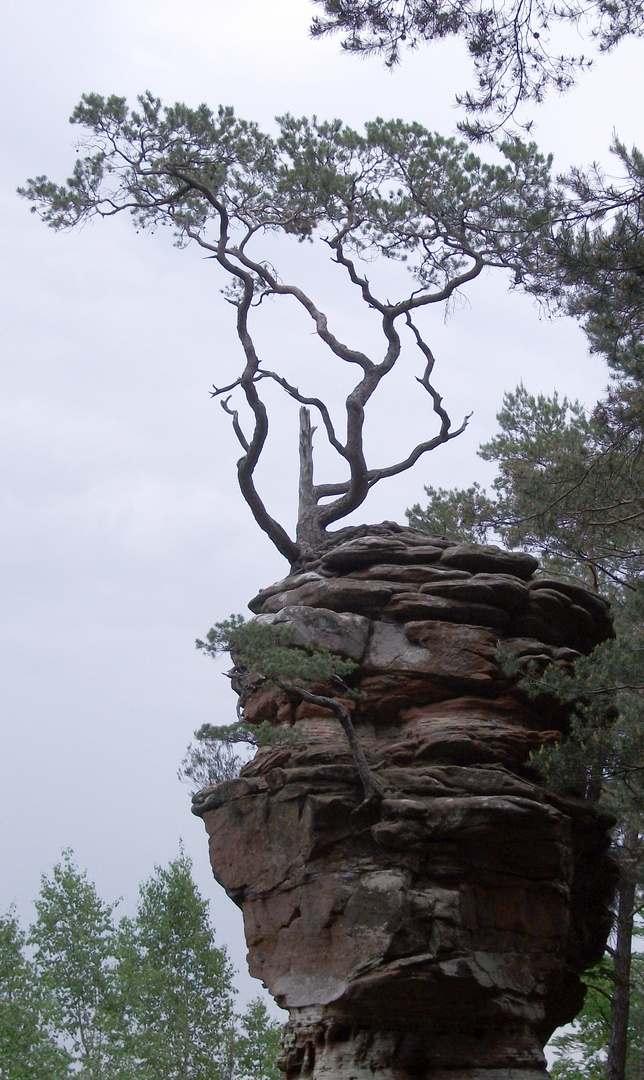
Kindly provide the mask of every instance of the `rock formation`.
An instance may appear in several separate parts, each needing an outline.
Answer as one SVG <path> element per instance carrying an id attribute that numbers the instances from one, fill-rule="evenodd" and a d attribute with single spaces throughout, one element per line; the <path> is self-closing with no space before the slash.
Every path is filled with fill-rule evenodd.
<path id="1" fill-rule="evenodd" d="M 262 747 L 238 778 L 197 793 L 194 809 L 206 822 L 214 874 L 243 912 L 251 971 L 291 1014 L 284 1038 L 283 1067 L 292 1080 L 465 1080 L 527 1080 L 544 1075 L 543 1045 L 556 1027 L 573 1019 L 583 1002 L 582 972 L 601 957 L 610 922 L 608 908 L 615 872 L 607 850 L 609 821 L 587 803 L 544 791 L 530 762 L 530 753 L 556 737 L 567 717 L 549 701 L 526 701 L 498 664 L 499 642 L 522 663 L 567 663 L 613 633 L 607 603 L 578 586 L 533 577 L 538 562 L 529 555 L 448 541 L 388 523 L 368 529 L 346 529 L 331 539 L 314 564 L 259 594 L 249 606 L 261 620 L 293 627 L 293 646 L 319 645 L 359 663 L 353 681 L 363 695 L 352 704 L 355 729 L 385 794 L 381 806 L 361 806 L 362 792 L 346 741 L 335 715 L 268 684 L 243 700 L 245 720 L 283 725 L 300 734 L 298 741 Z"/>

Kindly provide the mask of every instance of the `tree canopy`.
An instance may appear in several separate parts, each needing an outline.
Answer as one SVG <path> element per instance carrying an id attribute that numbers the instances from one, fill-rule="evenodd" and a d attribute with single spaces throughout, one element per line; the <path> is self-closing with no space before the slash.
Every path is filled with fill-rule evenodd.
<path id="1" fill-rule="evenodd" d="M 468 117 L 460 126 L 472 136 L 481 138 L 506 123 L 524 102 L 540 102 L 549 88 L 565 91 L 574 84 L 579 73 L 591 65 L 591 57 L 566 51 L 566 36 L 556 34 L 567 26 L 575 28 L 576 36 L 589 41 L 594 52 L 608 52 L 626 36 L 641 36 L 644 31 L 644 5 L 638 0 L 616 3 L 605 0 L 566 0 L 565 4 L 547 0 L 528 3 L 518 0 L 502 3 L 498 0 L 313 0 L 323 11 L 313 19 L 312 32 L 315 37 L 335 32 L 343 34 L 342 47 L 349 52 L 381 54 L 389 67 L 397 63 L 403 49 L 450 37 L 461 37 L 474 64 L 475 86 L 456 98 L 465 109 Z"/>
<path id="2" fill-rule="evenodd" d="M 43 875 L 36 919 L 26 936 L 12 911 L 0 918 L 0 1080 L 134 1080 L 186 1080 L 278 1080 L 277 1062 L 281 1025 L 270 1017 L 260 999 L 251 1002 L 241 1013 L 235 1013 L 233 971 L 224 948 L 217 945 L 207 908 L 193 881 L 190 860 L 183 854 L 155 871 L 142 886 L 135 917 L 115 920 L 116 904 L 105 904 L 87 875 L 78 869 L 69 851 L 48 875 Z"/>
<path id="3" fill-rule="evenodd" d="M 463 142 L 433 134 L 417 124 L 375 120 L 361 134 L 337 121 L 326 123 L 286 116 L 279 119 L 277 138 L 236 117 L 231 109 L 168 107 L 147 93 L 134 111 L 120 97 L 85 96 L 70 120 L 87 131 L 72 177 L 62 186 L 38 176 L 21 191 L 47 224 L 56 229 L 72 227 L 92 217 L 129 212 L 139 230 L 169 226 L 179 247 L 194 242 L 207 252 L 227 277 L 226 297 L 236 310 L 236 327 L 245 360 L 238 378 L 213 390 L 230 416 L 243 453 L 238 463 L 239 486 L 258 524 L 294 566 L 323 540 L 325 529 L 360 506 L 375 483 L 411 468 L 422 455 L 460 434 L 467 421 L 455 428 L 433 383 L 434 355 L 413 320 L 413 314 L 430 305 L 447 302 L 486 267 L 505 269 L 514 283 L 531 289 L 546 271 L 550 259 L 549 234 L 561 200 L 550 179 L 549 164 L 533 145 L 512 139 L 501 146 L 501 163 L 483 163 Z M 254 472 L 268 436 L 269 418 L 260 385 L 268 379 L 306 410 L 314 409 L 347 478 L 320 484 L 313 481 L 312 432 L 307 410 L 302 414 L 298 530 L 294 539 L 268 511 L 255 485 Z M 252 330 L 253 309 L 269 297 L 290 297 L 305 311 L 330 358 L 357 371 L 358 380 L 346 398 L 343 432 L 322 399 L 293 385 L 282 373 L 263 366 Z M 438 430 L 392 464 L 371 467 L 364 458 L 363 435 L 366 405 L 401 356 L 404 335 L 421 356 L 419 383 L 429 395 Z M 377 358 L 341 340 L 316 302 L 299 284 L 286 283 L 272 263 L 275 233 L 324 245 L 348 286 L 380 324 L 382 348 Z M 379 258 L 405 263 L 411 280 L 398 298 L 391 300 L 371 285 L 366 266 Z M 252 417 L 249 429 L 231 399 L 239 389 Z"/>

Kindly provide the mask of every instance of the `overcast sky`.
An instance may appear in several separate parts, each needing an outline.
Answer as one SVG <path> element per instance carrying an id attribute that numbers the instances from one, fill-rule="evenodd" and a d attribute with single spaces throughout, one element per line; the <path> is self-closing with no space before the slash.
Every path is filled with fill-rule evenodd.
<path id="1" fill-rule="evenodd" d="M 73 167 L 75 131 L 66 120 L 83 91 L 133 95 L 147 88 L 167 100 L 232 104 L 239 114 L 269 127 L 276 113 L 340 116 L 353 125 L 376 116 L 402 117 L 451 135 L 457 118 L 452 96 L 468 84 L 469 64 L 457 44 L 421 49 L 390 74 L 377 62 L 340 55 L 337 41 L 309 41 L 307 0 L 105 0 L 101 2 L 27 0 L 4 7 L 0 80 L 3 120 L 0 208 L 4 253 L 2 299 L 2 549 L 3 553 L 1 831 L 0 910 L 14 902 L 25 921 L 30 918 L 41 875 L 70 846 L 106 900 L 123 896 L 122 911 L 132 911 L 140 881 L 176 854 L 182 837 L 203 893 L 210 897 L 220 943 L 227 943 L 237 968 L 245 967 L 240 915 L 211 878 L 203 825 L 189 813 L 189 792 L 176 779 L 176 769 L 196 726 L 234 720 L 234 697 L 216 666 L 196 653 L 193 640 L 230 612 L 241 612 L 257 589 L 284 575 L 287 566 L 253 523 L 235 485 L 236 444 L 222 411 L 209 399 L 208 388 L 235 364 L 238 348 L 215 268 L 196 251 L 174 250 L 169 234 L 136 235 L 126 219 L 99 223 L 59 236 L 43 226 L 15 195 L 15 186 L 40 173 L 62 180 Z M 572 322 L 547 320 L 525 296 L 508 295 L 503 278 L 476 281 L 447 324 L 437 312 L 423 323 L 437 358 L 436 382 L 455 421 L 474 409 L 468 433 L 396 481 L 381 485 L 356 520 L 404 519 L 404 509 L 422 496 L 423 483 L 447 486 L 489 481 L 492 471 L 475 456 L 478 444 L 493 433 L 503 391 L 522 379 L 531 390 L 560 391 L 592 405 L 607 378 Z M 641 144 L 642 45 L 627 41 L 563 99 L 551 98 L 536 115 L 535 137 L 559 169 L 600 159 L 610 168 L 607 150 L 614 129 L 627 144 Z M 428 403 L 414 394 L 411 368 L 375 408 L 368 444 L 378 465 L 408 447 L 409 429 L 425 431 Z M 268 505 L 292 526 L 295 506 L 294 412 L 278 406 L 275 450 L 263 475 Z M 312 349 L 310 325 L 274 309 L 261 338 L 268 356 L 305 357 Z M 306 269 L 326 306 L 358 347 L 372 331 L 315 259 Z M 259 987 L 241 975 L 244 998 Z M 303 251 L 285 252 L 289 272 Z"/>

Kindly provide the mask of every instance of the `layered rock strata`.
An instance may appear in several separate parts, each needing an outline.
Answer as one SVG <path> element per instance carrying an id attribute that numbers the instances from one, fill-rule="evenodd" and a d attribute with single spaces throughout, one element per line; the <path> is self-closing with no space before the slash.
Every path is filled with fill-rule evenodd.
<path id="1" fill-rule="evenodd" d="M 358 664 L 352 682 L 362 695 L 352 703 L 354 726 L 385 795 L 379 807 L 361 806 L 362 792 L 344 735 L 334 715 L 267 684 L 243 699 L 245 720 L 282 725 L 292 741 L 261 748 L 239 777 L 198 793 L 193 807 L 207 825 L 214 874 L 243 912 L 251 970 L 290 1014 L 284 1040 L 283 1067 L 292 1080 L 526 1079 L 544 1075 L 543 1047 L 554 1028 L 574 1018 L 583 1001 L 582 971 L 601 957 L 610 922 L 607 908 L 615 878 L 608 851 L 608 821 L 585 802 L 555 796 L 540 785 L 529 760 L 532 752 L 558 735 L 567 718 L 546 699 L 526 702 L 500 666 L 498 646 L 524 664 L 567 664 L 613 633 L 606 603 L 578 586 L 533 577 L 537 560 L 491 547 L 458 544 L 388 523 L 368 530 L 345 530 L 303 571 L 261 592 L 249 605 L 261 621 L 291 626 L 293 647 L 323 647 Z"/>

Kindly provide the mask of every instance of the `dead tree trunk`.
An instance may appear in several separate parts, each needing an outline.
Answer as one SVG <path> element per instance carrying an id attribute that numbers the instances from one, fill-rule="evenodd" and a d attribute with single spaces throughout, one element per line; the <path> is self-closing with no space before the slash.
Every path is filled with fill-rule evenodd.
<path id="1" fill-rule="evenodd" d="M 299 411 L 299 484 L 298 515 L 296 539 L 301 552 L 302 560 L 312 556 L 324 538 L 325 533 L 319 522 L 319 510 L 313 480 L 313 435 L 316 429 L 311 423 L 311 416 L 309 408 L 301 407 Z"/>

